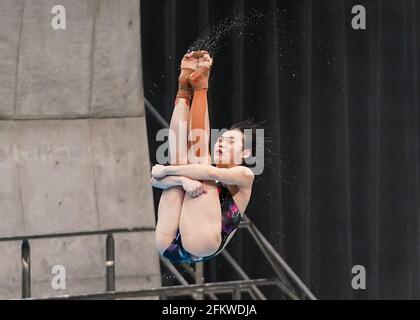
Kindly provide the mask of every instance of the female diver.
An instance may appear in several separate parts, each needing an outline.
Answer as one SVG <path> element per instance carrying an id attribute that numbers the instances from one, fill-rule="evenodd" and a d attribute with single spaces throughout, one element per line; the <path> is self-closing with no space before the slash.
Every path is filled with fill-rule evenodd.
<path id="1" fill-rule="evenodd" d="M 181 62 L 181 71 L 178 79 L 179 84 L 170 125 L 169 143 L 170 165 L 156 165 L 152 168 L 150 184 L 154 187 L 163 189 L 158 208 L 158 218 L 155 235 L 157 249 L 162 256 L 174 262 L 188 262 L 195 263 L 210 259 L 221 252 L 236 231 L 250 199 L 254 177 L 252 170 L 242 165 L 244 159 L 252 155 L 254 150 L 244 148 L 244 129 L 253 129 L 252 149 L 255 145 L 255 127 L 247 121 L 234 125 L 227 131 L 220 135 L 214 147 L 214 161 L 217 166 L 212 166 L 209 148 L 210 129 L 207 102 L 208 81 L 213 60 L 206 51 L 195 51 L 185 54 Z M 187 132 L 182 132 L 181 128 L 183 123 L 188 127 Z M 183 150 L 179 147 L 183 144 L 187 147 Z"/>

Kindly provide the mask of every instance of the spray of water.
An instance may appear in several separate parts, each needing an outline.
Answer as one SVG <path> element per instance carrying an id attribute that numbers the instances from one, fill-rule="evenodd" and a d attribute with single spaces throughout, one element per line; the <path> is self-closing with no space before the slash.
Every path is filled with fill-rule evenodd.
<path id="1" fill-rule="evenodd" d="M 263 19 L 266 15 L 256 10 L 252 10 L 251 13 L 247 14 L 240 13 L 235 15 L 231 15 L 224 18 L 219 23 L 208 28 L 192 43 L 188 49 L 188 52 L 199 50 L 205 50 L 209 52 L 211 56 L 216 55 L 221 45 L 221 42 L 224 37 L 229 34 L 234 30 L 240 29 L 249 26 L 254 26 L 259 24 Z"/>

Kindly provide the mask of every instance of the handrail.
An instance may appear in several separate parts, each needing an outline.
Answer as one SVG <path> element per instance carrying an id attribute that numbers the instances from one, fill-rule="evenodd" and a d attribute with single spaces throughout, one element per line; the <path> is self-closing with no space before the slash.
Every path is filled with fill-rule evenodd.
<path id="1" fill-rule="evenodd" d="M 63 233 L 55 233 L 39 235 L 34 235 L 10 237 L 1 238 L 0 241 L 11 241 L 22 240 L 22 298 L 30 298 L 30 248 L 29 239 L 53 238 L 100 235 L 107 235 L 106 240 L 106 286 L 108 292 L 114 292 L 115 288 L 115 253 L 113 233 L 136 232 L 143 232 L 154 231 L 155 227 L 137 227 L 133 228 L 121 228 L 86 231 Z M 270 262 L 274 250 L 262 234 L 255 233 L 255 229 L 259 232 L 255 225 L 254 226 L 248 217 L 244 216 L 244 220 L 240 223 L 241 229 L 244 228 L 250 232 L 252 236 L 256 238 L 261 250 Z M 298 298 L 291 288 L 282 281 L 278 281 L 284 279 L 280 266 L 284 269 L 293 280 L 299 279 L 296 276 L 282 259 L 277 256 L 276 258 L 280 265 L 272 264 L 273 269 L 277 275 L 279 279 L 274 283 L 291 298 L 296 299 Z M 314 299 L 313 295 L 309 291 L 302 282 L 295 281 L 298 286 L 310 299 Z M 247 283 L 251 281 L 241 269 L 239 275 L 244 278 L 241 283 Z M 239 270 L 237 264 L 232 263 L 229 255 L 225 255 L 230 265 L 237 271 Z M 237 282 L 233 288 L 233 296 L 237 298 L 241 295 L 238 291 Z M 263 297 L 256 286 L 256 284 L 252 284 L 249 289 L 253 292 L 259 292 L 259 298 Z M 170 287 L 166 287 L 170 293 Z"/>
<path id="2" fill-rule="evenodd" d="M 254 285 L 265 286 L 276 285 L 277 279 L 263 278 L 262 279 L 244 280 L 208 283 L 200 284 L 180 285 L 169 287 L 162 287 L 138 290 L 130 291 L 117 291 L 91 294 L 69 295 L 65 295 L 54 297 L 37 298 L 40 300 L 50 300 L 73 299 L 104 299 L 127 298 L 153 296 L 162 294 L 169 295 L 175 294 L 178 295 L 187 295 L 194 291 L 200 293 L 224 290 L 231 291 L 232 286 L 235 290 L 249 288 Z M 33 300 L 33 298 L 25 299 L 26 300 Z"/>
<path id="3" fill-rule="evenodd" d="M 151 231 L 149 232 L 155 231 L 155 227 L 129 227 L 127 228 L 101 229 L 102 230 L 91 230 L 72 232 L 54 233 L 50 233 L 35 235 L 22 235 L 16 236 L 0 237 L 0 242 L 15 241 L 33 240 L 38 239 L 52 238 L 71 237 L 83 236 L 102 235 L 106 235 L 110 233 L 114 234 L 115 233 L 121 233 L 140 232 Z"/>

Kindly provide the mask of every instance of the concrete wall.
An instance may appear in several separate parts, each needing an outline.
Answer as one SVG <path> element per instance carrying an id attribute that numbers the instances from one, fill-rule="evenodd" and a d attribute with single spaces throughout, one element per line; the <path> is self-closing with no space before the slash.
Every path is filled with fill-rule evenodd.
<path id="1" fill-rule="evenodd" d="M 66 10 L 66 30 L 55 30 L 51 27 L 53 0 L 0 0 L 0 237 L 125 227 L 154 226 L 155 222 L 151 188 L 148 183 L 150 170 L 143 100 L 143 89 L 141 68 L 139 0 L 59 0 Z M 32 284 L 32 297 L 105 291 L 105 236 L 31 240 Z M 135 289 L 160 286 L 160 273 L 157 253 L 154 246 L 153 233 L 115 235 L 117 289 Z M 20 242 L 0 242 L 0 298 L 18 298 L 21 292 Z M 53 265 L 62 265 L 66 268 L 67 290 L 53 290 L 51 284 Z"/>

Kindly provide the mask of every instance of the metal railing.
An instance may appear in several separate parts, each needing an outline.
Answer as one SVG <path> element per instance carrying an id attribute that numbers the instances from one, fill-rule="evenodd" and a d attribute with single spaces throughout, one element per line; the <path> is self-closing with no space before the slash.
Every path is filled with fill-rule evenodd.
<path id="1" fill-rule="evenodd" d="M 175 277 L 182 284 L 178 286 L 151 288 L 133 291 L 116 291 L 115 274 L 115 250 L 114 233 L 144 232 L 154 232 L 154 227 L 112 229 L 49 234 L 5 237 L 0 238 L 0 242 L 9 241 L 22 241 L 21 249 L 22 283 L 22 299 L 31 299 L 31 262 L 30 241 L 38 239 L 102 235 L 106 235 L 105 246 L 106 261 L 105 265 L 106 271 L 106 292 L 77 295 L 68 295 L 40 298 L 39 299 L 107 299 L 134 297 L 144 297 L 157 295 L 161 298 L 166 298 L 170 296 L 190 295 L 194 299 L 203 299 L 206 294 L 211 299 L 217 299 L 216 293 L 232 293 L 232 299 L 240 299 L 243 292 L 247 292 L 253 299 L 267 299 L 258 286 L 277 286 L 289 299 L 316 299 L 309 290 L 274 249 L 245 214 L 243 220 L 238 228 L 247 230 L 255 241 L 272 268 L 276 276 L 272 278 L 256 279 L 251 279 L 233 258 L 225 248 L 220 255 L 224 257 L 231 267 L 235 270 L 242 280 L 224 282 L 204 283 L 203 270 L 203 263 L 196 264 L 196 269 L 194 273 L 188 268 L 190 275 L 197 281 L 191 285 L 169 261 L 161 257 L 161 262 Z"/>
<path id="2" fill-rule="evenodd" d="M 22 298 L 27 298 L 31 297 L 31 257 L 30 240 L 45 239 L 50 239 L 66 237 L 92 236 L 97 235 L 107 235 L 105 247 L 106 247 L 106 285 L 107 291 L 115 291 L 115 248 L 113 234 L 118 233 L 143 232 L 154 232 L 155 228 L 153 227 L 142 227 L 140 228 L 122 228 L 99 230 L 85 231 L 73 232 L 55 233 L 35 235 L 15 236 L 4 237 L 0 238 L 0 242 L 18 241 L 22 241 L 21 250 L 22 282 Z"/>

